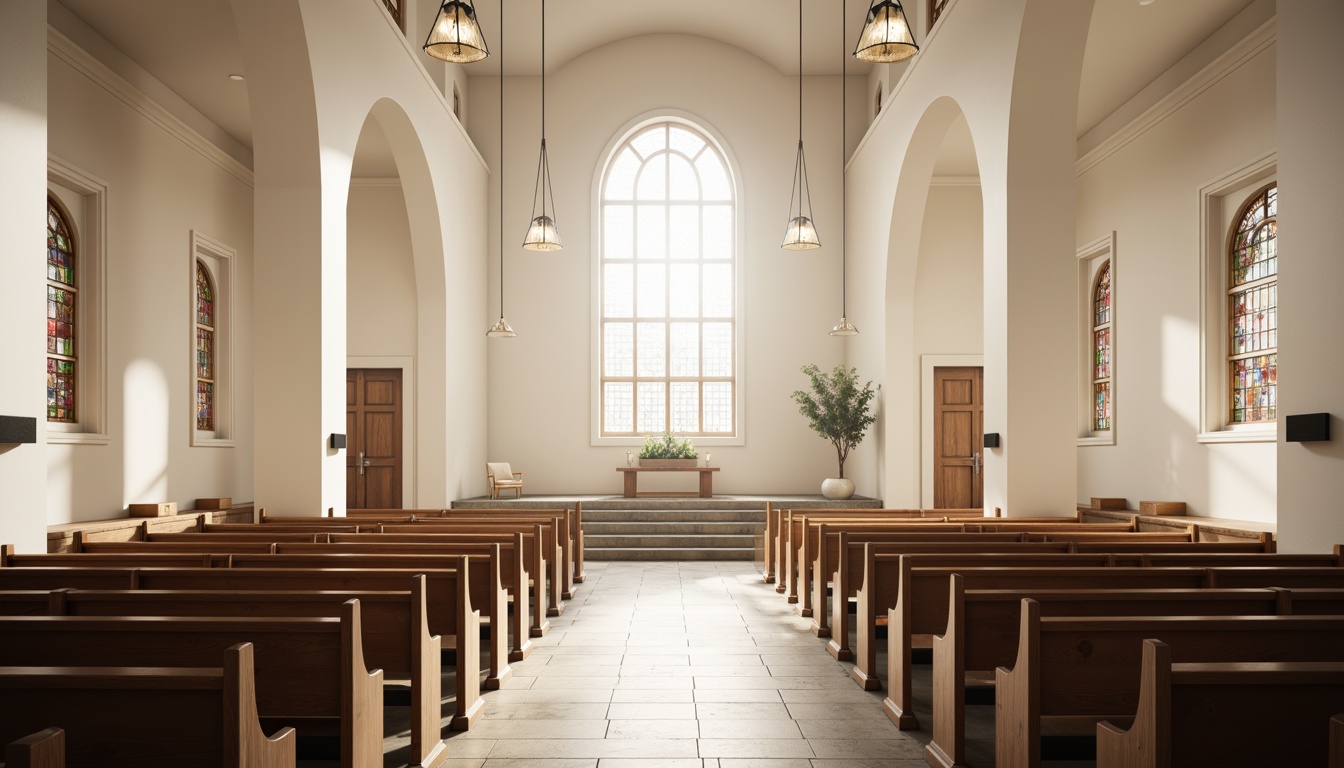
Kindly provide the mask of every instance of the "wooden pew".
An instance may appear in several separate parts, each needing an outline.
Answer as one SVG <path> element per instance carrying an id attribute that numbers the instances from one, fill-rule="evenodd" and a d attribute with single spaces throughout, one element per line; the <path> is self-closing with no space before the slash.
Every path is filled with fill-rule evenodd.
<path id="1" fill-rule="evenodd" d="M 0 660 L 15 666 L 51 666 L 57 664 L 91 666 L 197 666 L 239 643 L 251 643 L 255 651 L 257 708 L 263 718 L 277 718 L 304 731 L 334 727 L 340 734 L 342 768 L 381 768 L 383 729 L 382 670 L 367 670 L 362 651 L 362 629 L 358 600 L 343 604 L 341 618 L 220 618 L 126 617 L 116 618 L 56 616 L 0 618 Z"/>
<path id="2" fill-rule="evenodd" d="M 65 732 L 59 728 L 48 728 L 6 744 L 3 767 L 8 768 L 65 768 Z"/>
<path id="3" fill-rule="evenodd" d="M 252 644 L 242 642 L 214 655 L 222 666 L 211 668 L 23 666 L 0 666 L 0 740 L 8 741 L 52 721 L 61 721 L 65 739 L 46 743 L 46 752 L 63 745 L 66 765 L 75 768 L 173 768 L 210 765 L 232 768 L 291 768 L 296 765 L 296 732 L 289 726 L 266 738 L 259 723 Z"/>
<path id="4" fill-rule="evenodd" d="M 815 606 L 820 605 L 824 614 L 825 600 L 817 600 L 817 594 L 825 595 L 824 584 L 832 577 L 839 554 L 839 535 L 848 532 L 850 541 L 868 540 L 875 541 L 917 541 L 946 540 L 956 537 L 968 537 L 959 540 L 1003 543 L 1026 540 L 1026 533 L 981 533 L 967 534 L 954 529 L 935 531 L 919 529 L 913 530 L 906 524 L 881 522 L 861 523 L 816 521 L 805 519 L 806 530 L 802 538 L 798 559 L 797 577 L 799 598 L 798 611 L 800 616 L 811 617 Z M 817 591 L 814 586 L 819 582 L 823 584 L 823 589 Z"/>
<path id="5" fill-rule="evenodd" d="M 0 568 L 40 567 L 46 565 L 60 565 L 75 563 L 87 568 L 120 567 L 125 566 L 125 558 L 118 553 L 16 553 L 12 544 L 0 545 Z M 229 567 L 229 555 L 223 554 L 162 551 L 140 554 L 144 566 L 151 567 Z"/>
<path id="6" fill-rule="evenodd" d="M 502 533 L 461 535 L 334 534 L 335 542 L 315 543 L 307 541 L 271 543 L 258 550 L 258 542 L 235 542 L 229 539 L 215 540 L 220 534 L 183 534 L 191 539 L 162 542 L 101 542 L 91 545 L 98 554 L 124 556 L 150 552 L 175 552 L 184 546 L 192 551 L 202 550 L 214 554 L 420 554 L 492 556 L 494 546 L 498 545 L 500 577 L 507 593 L 514 597 L 514 609 L 508 618 L 511 635 L 510 661 L 519 661 L 531 654 L 532 646 L 528 636 L 542 637 L 550 629 L 543 606 L 535 603 L 537 609 L 529 614 L 528 573 L 517 553 L 520 547 L 540 559 L 540 549 L 529 539 L 516 532 L 511 535 Z M 485 606 L 484 619 L 493 621 L 489 588 L 493 576 L 473 581 L 473 604 Z M 73 565 L 83 565 L 79 555 L 63 553 L 59 555 L 41 555 L 26 561 Z M 105 561 L 105 564 L 140 565 L 134 558 L 128 561 Z M 531 567 L 539 570 L 542 562 Z M 527 624 L 530 616 L 532 623 L 530 629 Z"/>
<path id="7" fill-rule="evenodd" d="M 1272 765 L 1339 766 L 1344 758 L 1336 743 L 1337 720 L 1332 719 L 1344 700 L 1344 662 L 1278 662 L 1172 663 L 1173 647 L 1156 639 L 1143 640 L 1138 704 L 1133 724 L 1126 732 L 1106 721 L 1097 725 L 1097 768 L 1156 768 L 1169 766 L 1223 768 L 1259 768 Z M 1255 733 L 1238 736 L 1229 729 L 1253 712 Z"/>
<path id="8" fill-rule="evenodd" d="M 1172 661 L 1222 661 L 1297 662 L 1344 661 L 1344 643 L 1338 642 L 1344 631 L 1344 617 L 1338 616 L 1155 616 L 1107 618 L 1042 617 L 1039 602 L 1023 599 L 1019 647 L 1014 667 L 996 669 L 996 766 L 1003 768 L 1039 768 L 1042 718 L 1059 716 L 1089 722 L 1088 732 L 1094 732 L 1096 722 L 1128 719 L 1138 708 L 1143 639 L 1160 638 L 1172 648 Z M 1256 727 L 1268 713 L 1254 709 Z M 1241 721 L 1249 713 L 1241 709 Z"/>
<path id="9" fill-rule="evenodd" d="M 857 600 L 855 666 L 851 671 L 852 678 L 867 690 L 875 690 L 881 687 L 874 674 L 876 655 L 875 628 L 880 618 L 887 617 L 890 609 L 897 607 L 903 568 L 966 566 L 959 572 L 966 573 L 982 568 L 1107 566 L 1112 567 L 1134 565 L 1137 554 L 1079 553 L 1068 555 L 1039 554 L 1033 562 L 1012 563 L 1023 556 L 998 553 L 941 556 L 941 561 L 931 559 L 936 555 L 914 555 L 904 567 L 898 554 L 884 554 L 872 544 L 866 544 L 863 574 Z M 1133 588 L 1204 587 L 1333 586 L 1344 586 L 1344 568 L 1338 567 L 1338 560 L 1331 556 L 1290 556 L 1285 561 L 1283 555 L 1223 553 L 1214 552 L 1195 560 L 1177 560 L 1190 567 L 1204 566 L 1209 584 L 1134 583 Z M 945 573 L 923 589 L 934 590 L 933 610 L 942 611 L 947 604 Z M 1330 564 L 1317 567 L 1299 567 L 1310 562 L 1313 557 Z M 1031 588 L 1057 587 L 1058 583 L 1040 583 Z M 1163 561 L 1153 556 L 1148 559 L 1153 568 Z M 901 626 L 889 622 L 888 634 Z M 1047 574 L 1043 577 L 1048 582 L 1055 578 Z M 1272 563 L 1257 567 L 1254 563 Z M 1158 578 L 1150 575 L 1135 578 Z M 1278 568 L 1274 562 L 1286 563 Z"/>
<path id="10" fill-rule="evenodd" d="M 1344 590 L 1307 590 L 1295 600 L 1293 591 L 1278 588 L 1246 589 L 1133 590 L 1123 587 L 1103 589 L 965 589 L 963 576 L 953 572 L 949 577 L 944 629 L 933 635 L 933 737 L 924 752 L 928 764 L 946 767 L 966 764 L 964 679 L 967 673 L 991 672 L 997 667 L 1012 664 L 1017 654 L 1021 599 L 1029 597 L 1039 602 L 1043 616 L 1264 615 L 1293 615 L 1295 606 L 1306 613 L 1344 614 Z M 884 711 L 902 728 L 916 725 L 907 699 L 911 689 L 899 679 L 904 671 L 896 660 L 909 652 L 889 629 L 889 696 L 883 703 Z M 916 632 L 939 623 L 939 614 L 917 590 L 920 579 L 898 598 L 898 602 L 909 602 L 910 628 Z"/>
<path id="11" fill-rule="evenodd" d="M 832 638 L 826 647 L 832 656 L 843 661 L 853 660 L 853 651 L 849 641 L 850 621 L 848 607 L 850 598 L 857 596 L 864 574 L 865 545 L 873 544 L 875 554 L 886 556 L 905 554 L 998 553 L 1007 554 L 1069 553 L 1072 549 L 1067 543 L 1021 542 L 1018 534 L 912 534 L 884 536 L 852 533 L 843 529 L 835 538 L 838 551 L 844 551 L 843 558 L 837 557 L 838 562 L 814 564 L 814 571 L 818 566 L 830 570 L 831 598 L 828 612 L 826 598 L 826 580 L 817 577 L 812 585 L 813 600 L 819 607 L 813 611 L 814 623 L 811 631 L 818 636 Z"/>
<path id="12" fill-rule="evenodd" d="M 364 657 L 369 666 L 383 669 L 384 680 L 409 680 L 412 764 L 426 768 L 440 765 L 448 755 L 440 734 L 441 704 L 441 668 L 440 637 L 428 631 L 425 576 L 416 574 L 407 581 L 408 590 L 395 592 L 345 591 L 256 591 L 252 592 L 131 590 L 123 591 L 58 590 L 50 593 L 50 615 L 119 617 L 124 616 L 237 617 L 339 617 L 345 602 L 360 600 Z M 479 653 L 455 654 L 455 713 L 450 726 L 455 730 L 468 730 L 484 711 L 480 694 Z"/>

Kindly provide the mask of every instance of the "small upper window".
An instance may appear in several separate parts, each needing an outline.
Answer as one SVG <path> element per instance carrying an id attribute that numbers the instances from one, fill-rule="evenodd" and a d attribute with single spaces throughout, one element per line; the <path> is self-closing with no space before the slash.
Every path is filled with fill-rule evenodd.
<path id="1" fill-rule="evenodd" d="M 1107 260 L 1098 273 L 1093 293 L 1092 331 L 1093 371 L 1093 406 L 1092 429 L 1096 431 L 1110 430 L 1112 423 L 1112 331 L 1111 262 Z"/>
<path id="2" fill-rule="evenodd" d="M 48 422 L 77 423 L 77 348 L 76 325 L 77 292 L 76 279 L 76 247 L 68 217 L 53 198 L 49 196 L 47 210 L 47 416 Z"/>
<path id="3" fill-rule="evenodd" d="M 215 289 L 207 267 L 199 259 L 196 264 L 196 430 L 215 431 L 215 382 L 216 374 L 215 351 L 216 324 L 215 305 Z"/>
<path id="4" fill-rule="evenodd" d="M 931 30 L 945 10 L 949 0 L 929 0 L 929 27 Z"/>
<path id="5" fill-rule="evenodd" d="M 1235 424 L 1273 422 L 1277 416 L 1277 183 L 1273 182 L 1254 194 L 1239 213 L 1229 247 L 1229 339 L 1228 356 L 1231 412 L 1230 421 Z"/>

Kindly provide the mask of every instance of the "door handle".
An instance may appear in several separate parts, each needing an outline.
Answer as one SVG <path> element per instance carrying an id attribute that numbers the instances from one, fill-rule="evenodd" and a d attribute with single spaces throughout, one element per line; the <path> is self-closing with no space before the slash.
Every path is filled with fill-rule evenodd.
<path id="1" fill-rule="evenodd" d="M 981 466 L 982 462 L 981 457 L 981 452 L 978 451 L 973 453 L 973 476 L 979 476 L 981 473 Z"/>
<path id="2" fill-rule="evenodd" d="M 364 458 L 364 452 L 360 451 L 358 454 L 358 472 L 361 476 L 365 474 L 365 468 L 371 466 L 371 462 Z"/>

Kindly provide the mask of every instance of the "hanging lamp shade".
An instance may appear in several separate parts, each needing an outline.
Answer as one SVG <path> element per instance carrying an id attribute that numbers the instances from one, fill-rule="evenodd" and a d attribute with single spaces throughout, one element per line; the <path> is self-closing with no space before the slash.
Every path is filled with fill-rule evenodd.
<path id="1" fill-rule="evenodd" d="M 792 218 L 789 222 L 784 240 L 781 247 L 788 250 L 806 250 L 820 247 L 819 239 L 812 220 L 806 216 L 799 215 Z"/>
<path id="2" fill-rule="evenodd" d="M 540 150 L 531 220 L 522 245 L 525 250 L 538 251 L 555 251 L 563 248 L 555 218 L 555 207 L 550 174 L 546 137 L 545 39 L 546 24 L 545 20 L 546 2 L 541 0 L 541 133 Z"/>
<path id="3" fill-rule="evenodd" d="M 489 56 L 489 50 L 478 23 L 475 8 L 470 0 L 444 0 L 422 48 L 430 55 L 441 60 L 454 63 L 469 63 L 482 60 Z"/>
<path id="4" fill-rule="evenodd" d="M 487 337 L 494 338 L 509 338 L 514 337 L 518 334 L 509 326 L 502 314 L 496 323 L 487 332 Z"/>
<path id="5" fill-rule="evenodd" d="M 809 250 L 819 248 L 821 244 L 812 217 L 812 207 L 808 181 L 803 139 L 803 13 L 802 0 L 798 2 L 799 27 L 798 40 L 799 52 L 798 107 L 799 135 L 789 211 L 789 220 L 781 247 L 787 250 Z"/>
<path id="6" fill-rule="evenodd" d="M 845 316 L 842 316 L 840 323 L 833 327 L 833 329 L 828 334 L 832 336 L 855 336 L 859 334 L 857 327 L 852 324 Z"/>
<path id="7" fill-rule="evenodd" d="M 900 0 L 872 0 L 864 26 L 853 54 L 856 58 L 875 63 L 886 63 L 902 61 L 913 56 L 918 50 Z"/>

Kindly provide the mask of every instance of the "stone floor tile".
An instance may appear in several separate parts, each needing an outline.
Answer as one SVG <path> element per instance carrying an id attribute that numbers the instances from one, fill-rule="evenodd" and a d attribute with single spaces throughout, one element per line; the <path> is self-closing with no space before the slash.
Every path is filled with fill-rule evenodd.
<path id="1" fill-rule="evenodd" d="M 693 691 L 696 703 L 712 703 L 716 702 L 733 703 L 780 702 L 781 692 L 773 689 L 767 690 L 723 690 L 698 688 Z"/>
<path id="2" fill-rule="evenodd" d="M 619 720 L 614 719 L 609 721 L 606 738 L 643 738 L 672 739 L 693 739 L 699 736 L 698 724 L 695 720 L 683 719 L 671 719 L 665 720 L 643 719 Z"/>
<path id="3" fill-rule="evenodd" d="M 613 691 L 611 701 L 616 702 L 668 703 L 690 703 L 695 701 L 695 691 L 691 689 L 643 689 L 619 688 Z"/>
<path id="4" fill-rule="evenodd" d="M 551 741 L 539 740 L 515 740 L 498 740 L 487 757 L 492 758 L 516 757 L 521 758 L 597 758 L 614 757 L 637 758 L 676 758 L 699 757 L 696 739 L 608 739 Z"/>
<path id="5" fill-rule="evenodd" d="M 701 757 L 716 757 L 720 759 L 733 757 L 750 758 L 801 758 L 814 756 L 811 747 L 806 740 L 798 739 L 700 739 L 699 744 Z"/>
<path id="6" fill-rule="evenodd" d="M 482 718 L 465 734 L 467 738 L 516 739 L 537 739 L 548 740 L 571 739 L 596 739 L 605 737 L 608 724 L 604 719 L 488 719 Z"/>
<path id="7" fill-rule="evenodd" d="M 696 705 L 687 703 L 613 702 L 609 707 L 608 718 L 614 720 L 651 719 L 681 719 L 694 720 L 696 716 Z"/>
<path id="8" fill-rule="evenodd" d="M 809 739 L 808 742 L 814 751 L 816 757 L 829 758 L 873 758 L 896 759 L 921 759 L 923 755 L 923 746 L 913 739 L 898 736 L 890 739 Z"/>
<path id="9" fill-rule="evenodd" d="M 795 721 L 775 719 L 707 719 L 702 717 L 699 721 L 701 739 L 797 739 L 802 735 Z"/>
<path id="10" fill-rule="evenodd" d="M 789 719 L 789 712 L 783 703 L 777 700 L 773 702 L 746 702 L 696 703 L 697 718 L 701 720 L 728 720 L 733 721 L 770 719 L 782 721 Z"/>

